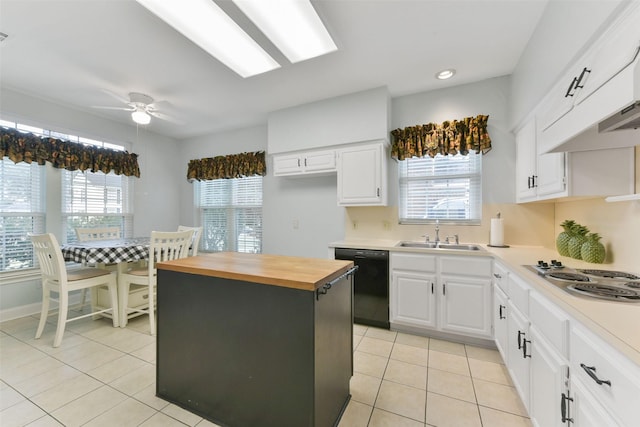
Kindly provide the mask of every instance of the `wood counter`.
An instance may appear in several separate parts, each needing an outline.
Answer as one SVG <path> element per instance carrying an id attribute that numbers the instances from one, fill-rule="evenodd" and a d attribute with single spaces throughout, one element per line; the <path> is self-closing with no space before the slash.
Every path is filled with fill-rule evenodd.
<path id="1" fill-rule="evenodd" d="M 173 261 L 158 263 L 158 269 L 215 277 L 272 285 L 312 291 L 344 273 L 353 266 L 353 262 L 349 261 L 283 256 L 259 254 L 250 254 L 231 252 L 222 252 L 191 257 Z"/>
<path id="2" fill-rule="evenodd" d="M 353 373 L 352 276 L 345 276 L 352 266 L 353 262 L 253 254 L 217 253 L 158 264 L 156 395 L 222 426 L 239 427 L 329 427 L 337 425 L 350 398 L 349 381 Z"/>

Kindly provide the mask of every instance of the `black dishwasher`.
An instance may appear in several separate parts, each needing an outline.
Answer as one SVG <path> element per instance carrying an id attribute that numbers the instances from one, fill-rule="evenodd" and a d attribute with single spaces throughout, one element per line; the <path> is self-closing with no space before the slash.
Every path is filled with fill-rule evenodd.
<path id="1" fill-rule="evenodd" d="M 353 284 L 354 292 L 353 298 L 354 310 L 354 323 L 389 329 L 389 251 L 345 248 L 335 248 L 335 259 L 353 261 L 359 267 L 354 276 Z"/>

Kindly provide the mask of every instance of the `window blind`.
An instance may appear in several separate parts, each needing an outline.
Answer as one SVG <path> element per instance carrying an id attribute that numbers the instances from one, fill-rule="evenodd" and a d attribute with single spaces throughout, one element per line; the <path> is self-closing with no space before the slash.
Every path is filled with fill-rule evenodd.
<path id="1" fill-rule="evenodd" d="M 7 158 L 0 160 L 0 242 L 2 246 L 0 252 L 0 271 L 8 271 L 36 267 L 37 265 L 31 242 L 27 233 L 39 234 L 44 232 L 45 214 L 43 184 L 45 167 L 34 164 L 20 163 L 16 164 Z"/>
<path id="2" fill-rule="evenodd" d="M 223 179 L 203 181 L 195 183 L 196 203 L 200 213 L 203 227 L 203 233 L 201 241 L 201 250 L 210 252 L 227 251 L 233 251 L 249 253 L 261 253 L 262 249 L 262 176 L 257 176 L 232 179 Z"/>
<path id="3" fill-rule="evenodd" d="M 481 155 L 472 152 L 467 155 L 444 156 L 439 154 L 434 157 L 409 158 L 399 162 L 399 219 L 401 223 L 428 223 L 437 220 L 456 223 L 479 223 L 481 219 Z"/>
<path id="4" fill-rule="evenodd" d="M 133 189 L 133 178 L 112 173 L 72 171 L 64 170 L 62 174 L 62 201 L 63 233 L 66 237 L 67 242 L 76 241 L 75 228 L 82 227 L 117 226 L 121 228 L 122 237 L 132 237 L 133 231 L 133 205 L 132 201 Z"/>

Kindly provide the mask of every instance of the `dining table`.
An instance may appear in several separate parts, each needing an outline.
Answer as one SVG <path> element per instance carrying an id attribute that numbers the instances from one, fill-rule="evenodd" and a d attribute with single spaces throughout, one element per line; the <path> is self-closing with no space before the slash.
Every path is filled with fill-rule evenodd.
<path id="1" fill-rule="evenodd" d="M 115 265 L 118 283 L 121 279 L 120 276 L 127 271 L 129 264 L 147 260 L 149 256 L 150 237 L 135 237 L 131 238 L 126 238 L 80 242 L 73 242 L 61 245 L 61 250 L 65 261 L 79 263 L 89 266 L 95 266 L 99 268 L 107 268 L 107 266 Z M 101 307 L 100 289 L 96 295 L 92 294 L 92 304 L 95 307 Z"/>

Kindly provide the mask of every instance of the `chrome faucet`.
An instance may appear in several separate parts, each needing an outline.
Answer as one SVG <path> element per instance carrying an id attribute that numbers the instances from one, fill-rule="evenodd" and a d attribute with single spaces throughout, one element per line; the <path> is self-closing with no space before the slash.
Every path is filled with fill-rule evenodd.
<path id="1" fill-rule="evenodd" d="M 438 243 L 440 242 L 439 233 L 439 221 L 440 220 L 436 219 L 435 232 L 436 233 L 435 238 L 435 242 Z"/>
<path id="2" fill-rule="evenodd" d="M 454 238 L 455 242 L 455 244 L 459 244 L 459 235 L 457 234 L 452 235 L 454 236 L 446 236 L 445 241 L 446 244 L 449 244 L 451 238 Z"/>

